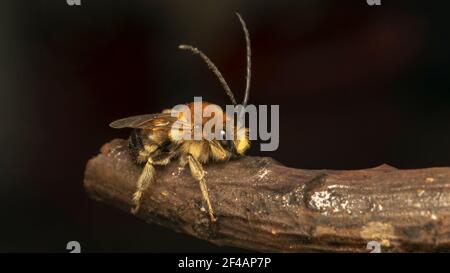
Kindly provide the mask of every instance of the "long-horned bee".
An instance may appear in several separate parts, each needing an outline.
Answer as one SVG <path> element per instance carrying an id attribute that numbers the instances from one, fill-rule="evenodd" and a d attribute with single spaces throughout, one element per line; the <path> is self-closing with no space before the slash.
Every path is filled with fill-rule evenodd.
<path id="1" fill-rule="evenodd" d="M 160 113 L 135 116 L 117 120 L 109 124 L 113 128 L 133 128 L 128 141 L 128 146 L 131 154 L 136 163 L 143 166 L 142 172 L 137 182 L 137 186 L 132 198 L 133 204 L 132 213 L 136 214 L 139 210 L 143 193 L 148 189 L 155 177 L 155 166 L 165 166 L 172 160 L 177 159 L 182 167 L 189 165 L 191 175 L 199 184 L 202 195 L 207 207 L 211 221 L 216 221 L 216 216 L 208 194 L 203 164 L 214 162 L 224 162 L 242 156 L 250 146 L 247 128 L 236 126 L 231 127 L 224 125 L 227 121 L 235 118 L 226 113 L 221 112 L 222 115 L 213 115 L 207 119 L 203 117 L 198 121 L 193 115 L 187 116 L 180 112 L 174 115 L 173 110 L 167 109 Z M 219 135 L 228 135 L 233 130 L 232 138 L 208 138 L 203 134 L 198 138 L 180 138 L 179 133 L 188 131 L 188 135 L 193 135 L 196 128 L 205 125 L 209 121 L 213 121 L 219 124 L 223 124 L 222 128 L 228 128 L 225 130 L 220 128 Z M 237 105 L 235 97 L 221 73 L 211 60 L 200 50 L 189 45 L 179 45 L 180 49 L 187 50 L 200 56 L 217 77 L 234 105 Z M 245 95 L 242 104 L 245 108 L 249 98 L 251 71 L 251 54 L 249 34 L 245 23 L 240 15 L 236 13 L 245 34 L 247 62 Z M 185 104 L 191 113 L 195 113 L 196 102 Z M 211 105 L 221 109 L 220 107 L 206 102 L 200 102 L 201 110 Z"/>

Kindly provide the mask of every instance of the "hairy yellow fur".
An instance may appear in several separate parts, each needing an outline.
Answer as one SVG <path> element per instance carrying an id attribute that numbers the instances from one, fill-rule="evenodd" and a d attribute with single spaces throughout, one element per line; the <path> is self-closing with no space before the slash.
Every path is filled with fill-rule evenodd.
<path id="1" fill-rule="evenodd" d="M 120 128 L 129 127 L 142 129 L 142 134 L 137 137 L 135 133 L 130 141 L 131 145 L 140 149 L 144 146 L 143 150 L 137 153 L 137 162 L 146 164 L 138 181 L 136 190 L 133 196 L 133 201 L 135 206 L 132 210 L 133 213 L 137 213 L 139 209 L 142 196 L 144 192 L 149 186 L 154 179 L 155 173 L 154 165 L 167 165 L 173 157 L 178 157 L 181 166 L 189 165 L 192 177 L 199 183 L 203 198 L 207 205 L 209 215 L 212 221 L 216 220 L 214 211 L 209 197 L 205 179 L 205 172 L 202 165 L 212 161 L 221 162 L 240 155 L 244 155 L 250 146 L 247 128 L 242 128 L 238 131 L 245 130 L 243 136 L 237 136 L 233 141 L 234 147 L 229 145 L 229 142 L 220 142 L 220 140 L 207 140 L 205 136 L 199 140 L 185 140 L 183 137 L 185 132 L 179 129 L 171 130 L 164 126 L 170 123 L 162 117 L 155 118 L 152 123 L 153 127 L 149 129 L 141 126 L 142 122 L 135 123 L 135 118 L 142 118 L 142 116 L 138 116 L 119 120 L 111 124 L 112 128 Z M 234 106 L 237 102 L 227 83 L 218 69 L 210 59 L 201 50 L 189 45 L 180 45 L 179 49 L 188 50 L 199 55 L 218 78 L 231 100 Z M 247 69 L 245 95 L 242 104 L 245 108 L 249 97 L 251 70 L 251 58 L 250 39 L 248 30 L 244 21 L 238 13 L 236 13 L 245 35 L 247 56 Z M 216 118 L 219 123 L 225 124 L 227 119 L 232 118 L 225 115 L 220 119 L 216 117 L 202 117 L 202 121 L 195 121 L 194 116 L 187 116 L 181 111 L 177 118 L 180 123 L 193 121 L 197 124 L 188 130 L 195 128 L 199 125 L 204 126 L 207 121 L 211 119 Z M 210 104 L 203 101 L 200 108 L 203 110 Z M 186 104 L 191 110 L 195 110 L 194 103 Z M 172 113 L 171 109 L 165 109 L 162 113 L 167 114 Z M 192 134 L 189 130 L 187 134 Z"/>

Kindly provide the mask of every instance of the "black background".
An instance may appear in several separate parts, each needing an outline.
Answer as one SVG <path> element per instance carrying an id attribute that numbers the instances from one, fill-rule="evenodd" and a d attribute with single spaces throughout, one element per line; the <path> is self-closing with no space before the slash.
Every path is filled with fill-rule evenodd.
<path id="1" fill-rule="evenodd" d="M 368 6 L 365 0 L 343 1 L 219 1 L 81 0 L 81 6 L 68 6 L 65 0 L 35 0 L 31 1 L 2 1 L 0 11 L 0 112 L 1 116 L 0 197 L 0 252 L 49 251 L 65 252 L 67 241 L 79 240 L 83 251 L 110 252 L 239 251 L 233 248 L 219 247 L 157 226 L 149 225 L 125 213 L 90 200 L 82 187 L 84 167 L 88 159 L 97 154 L 102 144 L 114 138 L 127 136 L 127 131 L 112 130 L 107 125 L 112 120 L 130 115 L 156 112 L 180 103 L 192 101 L 193 96 L 202 96 L 206 100 L 225 106 L 228 100 L 214 76 L 198 58 L 177 49 L 179 43 L 192 44 L 204 50 L 219 67 L 237 96 L 241 97 L 245 82 L 245 47 L 242 31 L 234 12 L 239 11 L 246 21 L 252 38 L 253 58 L 252 104 L 280 104 L 280 146 L 277 151 L 261 153 L 255 144 L 249 154 L 269 156 L 291 167 L 318 169 L 352 169 L 373 167 L 385 163 L 401 168 L 415 168 L 450 165 L 450 91 L 449 66 L 450 30 L 447 7 L 444 1 L 383 1 L 381 6 Z"/>

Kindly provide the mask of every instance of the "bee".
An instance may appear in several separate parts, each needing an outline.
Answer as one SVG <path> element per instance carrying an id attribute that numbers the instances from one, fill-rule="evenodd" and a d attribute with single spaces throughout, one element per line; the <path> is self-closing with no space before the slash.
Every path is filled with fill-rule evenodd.
<path id="1" fill-rule="evenodd" d="M 125 128 L 133 128 L 128 140 L 128 148 L 135 163 L 144 167 L 138 179 L 135 191 L 132 197 L 133 206 L 130 211 L 136 215 L 139 210 L 144 192 L 150 187 L 156 176 L 155 166 L 164 166 L 173 160 L 178 160 L 181 167 L 189 166 L 191 175 L 199 184 L 203 199 L 206 204 L 208 213 L 211 221 L 216 221 L 216 214 L 209 196 L 205 176 L 205 171 L 203 165 L 215 162 L 224 162 L 243 156 L 250 146 L 248 135 L 248 128 L 235 126 L 231 130 L 236 134 L 230 139 L 207 139 L 202 135 L 200 139 L 186 140 L 175 136 L 177 130 L 173 130 L 177 122 L 183 125 L 183 129 L 187 129 L 193 132 L 196 126 L 203 125 L 210 120 L 221 117 L 224 125 L 231 117 L 222 111 L 222 115 L 214 115 L 209 118 L 202 118 L 198 124 L 187 122 L 189 120 L 195 120 L 193 116 L 173 115 L 170 109 L 165 109 L 160 113 L 135 116 L 120 119 L 111 123 L 110 127 L 118 129 Z M 199 55 L 218 79 L 233 104 L 237 105 L 235 97 L 226 81 L 216 66 L 201 50 L 189 45 L 179 45 L 179 49 L 186 50 Z M 249 97 L 251 70 L 251 54 L 249 33 L 245 23 L 240 14 L 236 13 L 244 32 L 246 44 L 246 88 L 242 105 L 246 107 Z M 193 114 L 195 103 L 186 104 Z M 211 104 L 207 102 L 201 102 L 202 109 Z M 226 130 L 220 130 L 221 135 L 227 134 Z M 243 134 L 236 133 L 241 130 L 245 130 Z M 215 105 L 221 110 L 219 106 Z"/>

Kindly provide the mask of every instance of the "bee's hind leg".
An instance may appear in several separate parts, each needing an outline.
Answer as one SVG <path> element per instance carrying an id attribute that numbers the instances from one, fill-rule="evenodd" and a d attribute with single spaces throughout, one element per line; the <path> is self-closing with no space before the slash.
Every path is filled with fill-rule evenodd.
<path id="1" fill-rule="evenodd" d="M 144 192 L 149 186 L 154 179 L 155 175 L 155 169 L 152 163 L 153 163 L 151 158 L 149 158 L 146 163 L 140 176 L 137 183 L 137 187 L 136 190 L 133 195 L 132 199 L 134 207 L 131 209 L 131 213 L 136 214 L 137 214 L 140 208 L 142 196 Z"/>
<path id="2" fill-rule="evenodd" d="M 153 181 L 155 177 L 155 170 L 154 166 L 159 165 L 163 166 L 168 164 L 173 156 L 165 156 L 167 157 L 153 158 L 148 158 L 143 170 L 140 176 L 137 184 L 137 188 L 132 198 L 134 206 L 131 211 L 133 214 L 137 214 L 140 208 L 142 196 L 144 192 L 150 185 Z"/>
<path id="3" fill-rule="evenodd" d="M 208 209 L 208 211 L 211 221 L 214 222 L 216 221 L 215 213 L 212 207 L 207 188 L 206 182 L 204 178 L 205 174 L 205 172 L 200 162 L 197 160 L 191 155 L 187 155 L 186 158 L 190 168 L 191 174 L 199 183 L 203 198 L 206 202 Z M 184 160 L 181 162 L 185 163 Z"/>

